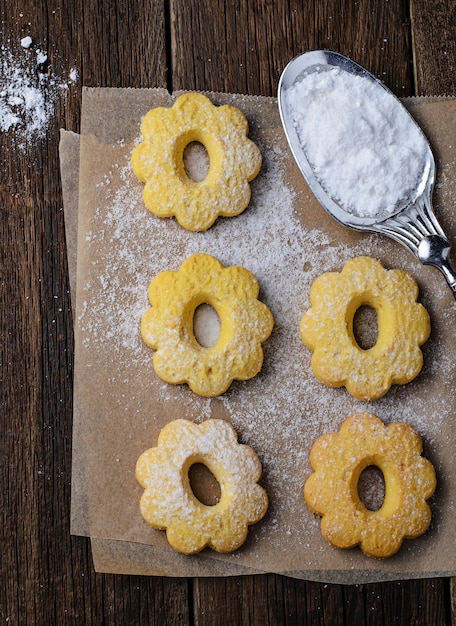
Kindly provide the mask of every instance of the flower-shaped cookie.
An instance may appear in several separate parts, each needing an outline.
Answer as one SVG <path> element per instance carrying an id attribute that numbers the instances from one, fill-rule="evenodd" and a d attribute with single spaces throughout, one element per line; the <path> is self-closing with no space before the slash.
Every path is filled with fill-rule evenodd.
<path id="1" fill-rule="evenodd" d="M 209 546 L 219 552 L 230 552 L 240 547 L 246 539 L 249 525 L 256 523 L 264 516 L 268 507 L 267 494 L 257 482 L 261 475 L 261 464 L 256 454 L 249 446 L 238 443 L 235 430 L 226 421 L 215 419 L 209 420 L 199 425 L 180 419 L 167 424 L 160 433 L 157 447 L 145 451 L 138 460 L 136 467 L 136 477 L 145 490 L 141 498 L 141 511 L 144 518 L 153 528 L 166 529 L 168 541 L 177 551 L 187 554 L 194 554 Z M 212 472 L 220 486 L 221 495 L 217 504 L 210 506 L 203 504 L 193 494 L 188 475 L 190 467 L 196 463 L 202 463 Z"/>
<path id="2" fill-rule="evenodd" d="M 324 435 L 317 439 L 310 452 L 310 461 L 315 472 L 307 479 L 304 490 L 305 500 L 312 511 L 322 516 L 321 529 L 323 536 L 333 545 L 342 548 L 349 548 L 359 544 L 365 554 L 376 557 L 388 557 L 398 551 L 404 538 L 417 537 L 425 532 L 431 522 L 431 512 L 426 500 L 433 494 L 436 484 L 435 472 L 431 463 L 421 456 L 422 450 L 421 438 L 408 424 L 397 422 L 387 426 L 376 416 L 364 413 L 351 415 L 343 424 L 339 432 Z M 386 491 L 383 504 L 378 511 L 368 510 L 360 500 L 357 489 L 360 474 L 367 466 L 377 466 L 383 473 Z"/>
<path id="3" fill-rule="evenodd" d="M 349 261 L 341 272 L 329 272 L 321 275 L 313 283 L 310 293 L 311 308 L 304 314 L 300 326 L 301 338 L 305 345 L 313 351 L 311 365 L 315 376 L 326 385 L 334 387 L 345 386 L 349 393 L 361 400 L 374 400 L 384 395 L 393 384 L 405 384 L 415 378 L 422 369 L 423 357 L 420 347 L 430 335 L 430 320 L 426 309 L 416 301 L 418 293 L 417 284 L 410 275 L 400 270 L 387 270 L 375 259 L 368 257 L 358 257 Z M 353 319 L 356 312 L 363 304 L 373 307 L 377 314 L 378 337 L 374 346 L 364 351 L 358 344 L 353 331 Z"/>
<path id="4" fill-rule="evenodd" d="M 240 266 L 224 267 L 215 257 L 205 254 L 195 254 L 184 261 L 179 270 L 167 270 L 157 275 L 152 281 L 149 288 L 149 299 L 152 306 L 142 317 L 141 330 L 145 343 L 156 350 L 153 361 L 155 371 L 160 378 L 172 384 L 187 383 L 196 394 L 209 397 L 220 395 L 226 391 L 233 380 L 246 380 L 252 378 L 260 371 L 263 361 L 262 342 L 268 338 L 273 328 L 273 317 L 268 307 L 257 299 L 259 288 L 256 278 L 246 269 Z M 194 337 L 193 322 L 196 308 L 203 303 L 210 305 L 217 313 L 221 322 L 220 334 L 215 344 L 209 347 L 202 346 Z"/>
<path id="5" fill-rule="evenodd" d="M 248 206 L 251 196 L 249 181 L 253 180 L 260 171 L 262 159 L 258 147 L 247 137 L 248 123 L 241 110 L 229 105 L 217 107 L 205 96 L 199 93 L 185 93 L 178 98 L 171 108 L 159 107 L 148 112 L 141 125 L 143 140 L 132 152 L 132 167 L 135 174 L 145 185 L 143 196 L 146 207 L 159 217 L 175 217 L 184 228 L 193 231 L 207 230 L 219 216 L 236 216 Z M 192 142 L 199 142 L 206 148 L 209 158 L 209 170 L 204 180 L 198 182 L 190 178 L 187 174 L 184 162 L 184 150 Z"/>

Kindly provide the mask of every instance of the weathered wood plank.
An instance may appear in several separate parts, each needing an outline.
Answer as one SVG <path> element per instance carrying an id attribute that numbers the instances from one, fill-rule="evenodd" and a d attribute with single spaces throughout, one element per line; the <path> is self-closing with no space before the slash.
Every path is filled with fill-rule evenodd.
<path id="1" fill-rule="evenodd" d="M 438 0 L 410 0 L 410 6 L 412 25 L 416 95 L 456 95 L 456 4 L 450 1 Z"/>
<path id="2" fill-rule="evenodd" d="M 410 29 L 407 3 L 402 0 L 383 2 L 336 0 L 320 1 L 292 0 L 288 2 L 255 1 L 249 3 L 218 0 L 172 0 L 173 52 L 173 89 L 195 89 L 266 95 L 275 95 L 280 74 L 287 62 L 298 53 L 313 48 L 329 48 L 348 55 L 384 80 L 399 96 L 411 95 L 413 86 L 411 60 Z"/>
<path id="3" fill-rule="evenodd" d="M 195 583 L 195 626 L 234 626 L 248 624 L 276 625 L 313 624 L 340 626 L 347 624 L 362 624 L 366 626 L 385 626 L 400 624 L 447 626 L 451 625 L 449 579 L 429 579 L 413 581 L 400 581 L 362 585 L 340 585 L 322 584 L 271 575 L 253 577 L 221 579 L 198 579 Z"/>
<path id="4" fill-rule="evenodd" d="M 163 3 L 153 0 L 147 3 L 81 1 L 49 4 L 30 0 L 0 0 L 0 33 L 3 52 L 10 51 L 9 70 L 19 62 L 29 62 L 33 82 L 37 48 L 47 51 L 51 64 L 49 81 L 43 81 L 42 92 L 50 100 L 52 79 L 63 84 L 71 67 L 78 68 L 78 83 L 58 93 L 43 139 L 31 138 L 20 149 L 13 131 L 0 134 L 0 273 L 0 333 L 0 376 L 2 397 L 0 404 L 0 490 L 4 497 L 2 509 L 0 576 L 0 621 L 14 625 L 69 624 L 189 624 L 188 580 L 103 576 L 94 574 L 88 540 L 69 536 L 72 384 L 72 322 L 70 309 L 58 155 L 59 127 L 79 130 L 81 86 L 166 86 L 166 29 Z M 27 52 L 19 43 L 24 35 L 31 35 L 35 43 Z"/>

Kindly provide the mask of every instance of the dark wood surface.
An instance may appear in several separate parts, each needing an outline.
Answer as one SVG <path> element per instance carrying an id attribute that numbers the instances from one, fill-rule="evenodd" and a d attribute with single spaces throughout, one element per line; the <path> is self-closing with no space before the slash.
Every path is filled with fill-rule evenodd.
<path id="1" fill-rule="evenodd" d="M 328 585 L 269 575 L 222 579 L 175 579 L 95 574 L 92 564 L 89 541 L 69 533 L 72 406 L 73 340 L 58 154 L 59 127 L 79 132 L 81 85 L 119 87 L 160 87 L 275 95 L 281 70 L 291 57 L 308 48 L 327 47 L 349 55 L 380 77 L 398 96 L 456 94 L 456 2 L 450 0 L 199 0 L 131 1 L 73 0 L 0 0 L 0 46 L 21 55 L 20 39 L 31 34 L 35 46 L 47 51 L 51 60 L 50 75 L 58 76 L 76 66 L 79 80 L 58 96 L 45 139 L 35 139 L 19 150 L 13 132 L 0 133 L 0 258 L 0 380 L 1 384 L 0 491 L 2 495 L 0 621 L 9 625 L 49 624 L 184 625 L 279 624 L 358 625 L 397 624 L 436 626 L 451 624 L 455 611 L 451 579 L 420 580 L 356 586 Z"/>

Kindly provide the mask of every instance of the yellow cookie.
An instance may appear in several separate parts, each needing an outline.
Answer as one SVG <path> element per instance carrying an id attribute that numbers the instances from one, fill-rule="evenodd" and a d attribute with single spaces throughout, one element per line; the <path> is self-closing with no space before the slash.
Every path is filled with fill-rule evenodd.
<path id="1" fill-rule="evenodd" d="M 145 490 L 141 498 L 141 511 L 144 518 L 153 528 L 166 529 L 168 541 L 175 550 L 187 554 L 195 554 L 207 546 L 219 552 L 232 552 L 244 543 L 248 533 L 248 526 L 258 522 L 266 513 L 268 506 L 267 494 L 257 482 L 261 475 L 261 463 L 251 447 L 237 442 L 237 434 L 226 421 L 215 419 L 209 420 L 199 425 L 180 419 L 167 424 L 160 433 L 157 447 L 145 451 L 138 460 L 136 467 L 136 477 Z M 202 463 L 211 471 L 220 484 L 221 496 L 217 504 L 210 506 L 203 504 L 193 495 L 188 476 L 189 468 L 196 463 Z"/>
<path id="2" fill-rule="evenodd" d="M 224 267 L 215 257 L 205 254 L 195 254 L 184 261 L 180 269 L 164 271 L 153 279 L 149 288 L 149 299 L 152 306 L 142 317 L 141 326 L 142 336 L 146 344 L 156 350 L 153 361 L 155 371 L 162 380 L 174 384 L 187 383 L 196 394 L 209 397 L 220 395 L 225 392 L 234 380 L 246 380 L 255 376 L 261 369 L 263 361 L 262 343 L 269 337 L 273 327 L 273 317 L 268 307 L 257 299 L 259 288 L 256 278 L 246 269 L 240 266 Z M 213 346 L 205 347 L 198 343 L 194 335 L 193 321 L 196 308 L 203 303 L 213 306 L 221 321 L 219 338 Z"/>
<path id="3" fill-rule="evenodd" d="M 205 96 L 199 93 L 185 93 L 178 98 L 171 108 L 159 107 L 151 110 L 145 117 L 141 126 L 143 142 L 134 149 L 131 160 L 134 173 L 145 185 L 143 196 L 146 207 L 159 217 L 175 217 L 184 228 L 193 231 L 207 230 L 219 215 L 228 217 L 238 215 L 248 206 L 251 196 L 249 181 L 253 180 L 260 171 L 262 160 L 258 147 L 247 137 L 248 123 L 241 110 L 229 105 L 217 107 Z M 184 163 L 184 149 L 192 142 L 198 142 L 204 145 L 209 156 L 209 170 L 205 179 L 199 182 L 188 177 Z"/>
<path id="4" fill-rule="evenodd" d="M 339 432 L 324 435 L 317 439 L 310 452 L 310 461 L 315 472 L 306 481 L 304 492 L 306 502 L 312 511 L 322 516 L 321 529 L 323 537 L 338 548 L 349 548 L 359 544 L 365 554 L 375 557 L 388 557 L 398 551 L 404 539 L 417 537 L 426 531 L 431 521 L 431 511 L 426 501 L 434 492 L 436 485 L 436 476 L 432 464 L 421 456 L 422 450 L 421 438 L 408 424 L 397 422 L 386 426 L 375 414 L 359 413 L 351 416 L 343 424 Z M 372 465 L 378 467 L 383 473 L 385 485 L 385 495 L 382 507 L 376 511 L 368 510 L 360 500 L 357 489 L 358 481 L 362 471 Z"/>
<path id="5" fill-rule="evenodd" d="M 351 259 L 340 272 L 329 272 L 321 275 L 313 283 L 310 293 L 311 307 L 303 316 L 300 327 L 301 338 L 305 345 L 313 351 L 311 365 L 315 376 L 324 384 L 334 387 L 344 386 L 351 395 L 362 400 L 373 400 L 381 397 L 389 390 L 392 384 L 405 384 L 414 379 L 422 369 L 423 357 L 420 347 L 428 338 L 430 333 L 430 320 L 426 309 L 416 301 L 418 294 L 417 284 L 409 274 L 400 270 L 387 270 L 375 259 L 364 256 Z M 353 318 L 358 308 L 365 304 L 375 309 L 378 321 L 378 338 L 374 346 L 364 351 L 358 344 L 353 333 Z"/>

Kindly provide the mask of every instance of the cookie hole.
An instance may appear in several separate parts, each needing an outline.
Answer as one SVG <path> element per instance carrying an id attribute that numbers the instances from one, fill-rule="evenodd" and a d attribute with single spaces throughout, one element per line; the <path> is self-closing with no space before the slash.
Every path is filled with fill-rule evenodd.
<path id="1" fill-rule="evenodd" d="M 195 182 L 202 182 L 208 175 L 210 164 L 210 160 L 208 152 L 203 143 L 196 141 L 191 141 L 185 148 L 183 154 L 184 169 L 186 174 L 189 179 Z"/>
<path id="2" fill-rule="evenodd" d="M 221 321 L 216 310 L 211 305 L 204 303 L 196 307 L 193 318 L 193 333 L 195 338 L 199 345 L 205 348 L 211 347 L 217 343 L 220 335 Z"/>
<path id="3" fill-rule="evenodd" d="M 188 476 L 191 489 L 195 497 L 203 504 L 207 506 L 214 506 L 220 501 L 221 495 L 221 486 L 214 475 L 204 463 L 195 463 L 190 466 L 188 473 Z"/>
<path id="4" fill-rule="evenodd" d="M 358 346 L 363 350 L 368 350 L 377 344 L 378 337 L 378 317 L 377 312 L 374 307 L 367 305 L 361 305 L 356 311 L 353 318 L 353 335 Z"/>
<path id="5" fill-rule="evenodd" d="M 360 500 L 366 508 L 371 511 L 378 511 L 383 505 L 385 497 L 385 484 L 383 472 L 380 468 L 374 465 L 370 465 L 363 470 L 359 478 L 357 487 Z"/>
<path id="6" fill-rule="evenodd" d="M 303 271 L 305 272 L 309 272 L 311 271 L 313 267 L 311 262 L 309 261 L 305 261 L 303 267 Z"/>

